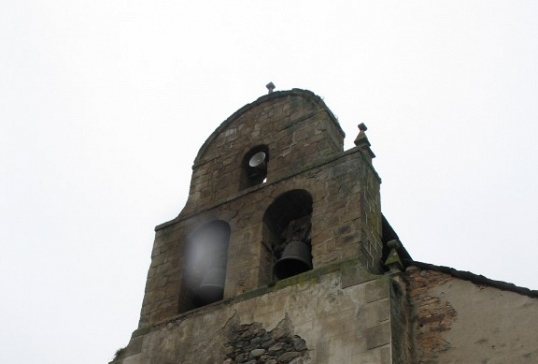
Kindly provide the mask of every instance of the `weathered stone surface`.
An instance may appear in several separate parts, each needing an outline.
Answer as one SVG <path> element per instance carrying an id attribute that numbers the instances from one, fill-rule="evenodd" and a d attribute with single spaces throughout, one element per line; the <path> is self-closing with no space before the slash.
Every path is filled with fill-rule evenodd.
<path id="1" fill-rule="evenodd" d="M 399 266 L 387 273 L 381 262 L 387 259 L 387 239 L 396 239 L 395 232 L 387 232 L 381 213 L 379 190 L 380 180 L 371 163 L 373 156 L 363 125 L 354 148 L 344 152 L 342 131 L 333 115 L 320 98 L 307 91 L 294 90 L 265 96 L 239 110 L 216 129 L 199 151 L 194 163 L 188 201 L 177 218 L 156 228 L 156 233 L 139 324 L 129 344 L 114 363 L 119 364 L 219 363 L 234 364 L 438 363 L 538 363 L 536 319 L 538 314 L 536 295 L 527 296 L 473 283 L 439 271 L 418 268 L 419 263 L 400 259 L 401 250 L 391 251 Z M 274 282 L 273 264 L 291 238 L 305 241 L 311 250 L 313 270 Z M 228 245 L 220 250 L 202 249 L 193 242 L 199 231 L 215 222 L 226 224 Z M 200 288 L 209 270 L 219 267 L 225 291 L 204 302 Z M 263 162 L 254 172 L 248 167 L 249 158 L 259 151 L 266 153 Z M 279 199 L 292 202 L 272 211 Z M 194 257 L 217 257 L 201 264 Z M 204 238 L 209 247 L 221 238 Z M 404 275 L 401 264 L 412 264 Z"/>
<path id="2" fill-rule="evenodd" d="M 306 348 L 306 342 L 302 339 L 298 337 L 294 337 L 293 339 L 293 343 L 294 349 L 298 351 L 305 350 Z"/>
<path id="3" fill-rule="evenodd" d="M 538 316 L 538 300 L 530 297 L 507 291 L 502 291 L 497 288 L 477 285 L 441 272 L 410 267 L 405 273 L 409 282 L 409 298 L 412 308 L 413 336 L 416 349 L 414 361 L 438 363 L 448 362 L 499 363 L 538 363 L 538 349 L 536 345 L 538 334 L 535 323 Z"/>
<path id="4" fill-rule="evenodd" d="M 267 340 L 263 342 L 261 346 L 262 348 L 271 350 L 270 348 L 275 344 L 275 340 L 268 336 Z"/>
<path id="5" fill-rule="evenodd" d="M 389 281 L 386 278 L 385 280 L 381 279 L 377 279 L 366 284 L 366 301 L 369 302 L 386 298 L 388 298 L 390 292 L 388 286 Z"/>
<path id="6" fill-rule="evenodd" d="M 156 237 L 141 315 L 140 327 L 151 325 L 195 308 L 195 294 L 187 290 L 184 255 L 186 244 L 191 234 L 205 224 L 218 219 L 229 224 L 231 231 L 228 249 L 224 298 L 231 298 L 269 283 L 272 279 L 272 259 L 262 244 L 264 237 L 264 213 L 273 201 L 283 193 L 296 189 L 308 191 L 313 200 L 311 243 L 314 269 L 346 259 L 357 258 L 372 271 L 380 272 L 381 240 L 381 219 L 379 197 L 379 179 L 368 160 L 364 159 L 359 149 L 343 152 L 343 134 L 332 114 L 319 98 L 307 91 L 295 90 L 263 98 L 236 113 L 212 134 L 199 153 L 194 166 L 188 202 L 178 218 L 157 228 Z M 241 190 L 242 158 L 252 147 L 265 144 L 268 149 L 267 182 Z M 344 288 L 349 284 L 360 284 L 364 278 L 349 276 L 343 279 Z M 287 115 L 282 110 L 289 107 L 291 111 Z"/>
<path id="7" fill-rule="evenodd" d="M 390 343 L 390 323 L 385 323 L 380 325 L 369 328 L 366 331 L 366 336 L 367 348 L 370 349 L 385 345 Z"/>
<path id="8" fill-rule="evenodd" d="M 139 336 L 143 341 L 141 353 L 137 357 L 140 364 L 206 362 L 210 359 L 217 363 L 230 359 L 232 364 L 241 364 L 254 359 L 266 363 L 282 363 L 281 358 L 299 364 L 312 364 L 318 362 L 334 363 L 351 362 L 357 357 L 380 357 L 380 351 L 383 347 L 381 340 L 383 329 L 375 327 L 390 324 L 390 307 L 385 299 L 366 303 L 365 288 L 369 282 L 340 289 L 341 271 L 337 268 L 321 274 L 312 274 L 310 279 L 292 283 L 242 299 L 237 299 L 205 307 L 182 315 L 173 321 L 166 322 Z M 300 353 L 296 358 L 294 354 L 282 356 L 287 353 Z M 381 285 L 389 289 L 390 285 Z"/>
<path id="9" fill-rule="evenodd" d="M 281 357 L 284 353 L 299 352 L 299 356 L 307 351 L 306 341 L 299 336 L 292 334 L 293 328 L 290 320 L 286 315 L 284 319 L 279 322 L 273 330 L 269 331 L 263 329 L 259 323 L 255 323 L 243 325 L 236 327 L 228 333 L 230 341 L 225 347 L 233 346 L 234 350 L 234 354 L 232 363 L 243 363 L 255 359 L 261 364 L 282 362 Z M 261 347 L 264 343 L 262 338 L 266 339 L 265 343 L 269 342 L 273 343 L 268 350 Z M 283 356 L 284 359 L 298 356 L 293 354 L 291 355 Z M 226 348 L 226 352 L 231 351 Z M 248 345 L 244 344 L 251 343 Z"/>
<path id="10" fill-rule="evenodd" d="M 268 348 L 270 349 L 267 349 L 271 352 L 275 352 L 282 349 L 284 345 L 284 344 L 280 342 L 279 342 L 275 344 Z"/>
<path id="11" fill-rule="evenodd" d="M 380 180 L 372 166 L 370 158 L 359 148 L 343 151 L 343 133 L 334 116 L 321 99 L 308 91 L 294 90 L 265 96 L 239 110 L 216 129 L 199 151 L 194 163 L 188 201 L 177 218 L 156 228 L 156 235 L 139 326 L 149 331 L 140 335 L 143 344 L 138 359 L 143 364 L 182 363 L 221 363 L 226 360 L 234 364 L 251 362 L 278 363 L 352 362 L 357 354 L 367 352 L 365 337 L 355 334 L 364 330 L 361 318 L 353 312 L 359 307 L 374 311 L 365 295 L 375 302 L 388 295 L 385 284 L 369 290 L 364 284 L 371 284 L 379 278 L 365 274 L 366 269 L 377 274 L 382 273 L 381 213 L 379 193 Z M 304 240 L 311 249 L 313 270 L 274 283 L 273 264 L 290 239 Z M 200 288 L 210 269 L 218 266 L 224 278 L 224 292 L 215 299 L 205 301 Z M 264 151 L 263 179 L 254 178 L 248 166 L 249 158 L 257 151 Z M 209 242 L 227 240 L 222 252 Z M 224 227 L 215 237 L 206 232 L 218 225 Z M 341 274 L 344 267 L 355 266 L 355 271 Z"/>
<path id="12" fill-rule="evenodd" d="M 293 359 L 299 356 L 301 354 L 298 352 L 291 351 L 293 352 L 288 352 L 284 353 L 278 357 L 278 361 L 285 363 L 287 363 L 291 361 Z"/>
<path id="13" fill-rule="evenodd" d="M 231 345 L 226 345 L 224 351 L 225 355 L 230 357 L 234 354 L 235 350 L 233 346 Z"/>
<path id="14" fill-rule="evenodd" d="M 352 266 L 343 270 L 341 284 L 342 288 L 346 288 L 355 285 L 370 281 L 375 279 L 376 277 L 369 272 L 361 266 Z"/>
<path id="15" fill-rule="evenodd" d="M 240 363 L 244 362 L 248 357 L 247 354 L 243 353 L 238 353 L 240 354 L 237 354 L 235 358 L 235 362 Z"/>
<path id="16" fill-rule="evenodd" d="M 250 357 L 254 357 L 252 358 L 258 357 L 262 355 L 266 352 L 264 349 L 255 349 L 250 352 Z"/>

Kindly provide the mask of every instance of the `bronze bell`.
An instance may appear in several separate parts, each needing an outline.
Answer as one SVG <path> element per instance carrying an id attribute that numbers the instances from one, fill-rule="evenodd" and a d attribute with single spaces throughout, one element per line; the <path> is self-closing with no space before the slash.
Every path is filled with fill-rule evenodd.
<path id="1" fill-rule="evenodd" d="M 225 278 L 226 274 L 225 269 L 219 268 L 210 268 L 205 274 L 200 285 L 196 291 L 196 295 L 200 305 L 205 305 L 221 300 L 223 297 Z"/>
<path id="2" fill-rule="evenodd" d="M 292 241 L 285 247 L 280 259 L 273 265 L 273 274 L 279 279 L 285 279 L 312 269 L 313 268 L 311 255 L 309 246 L 305 243 L 301 241 Z"/>

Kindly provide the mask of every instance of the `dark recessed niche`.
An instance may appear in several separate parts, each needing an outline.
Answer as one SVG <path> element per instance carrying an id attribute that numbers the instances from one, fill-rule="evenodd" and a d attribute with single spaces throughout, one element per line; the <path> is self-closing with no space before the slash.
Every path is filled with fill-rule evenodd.
<path id="1" fill-rule="evenodd" d="M 265 284 L 276 279 L 284 279 L 312 269 L 311 242 L 311 221 L 313 201 L 311 195 L 306 190 L 293 190 L 285 193 L 276 198 L 266 211 L 263 219 L 264 223 L 262 243 L 264 244 L 260 276 L 262 280 L 260 283 Z"/>
<path id="2" fill-rule="evenodd" d="M 260 145 L 253 148 L 243 157 L 241 171 L 242 169 L 241 184 L 240 189 L 243 189 L 257 185 L 265 182 L 267 177 L 267 169 L 269 158 L 269 148 L 265 145 Z"/>
<path id="3" fill-rule="evenodd" d="M 229 245 L 230 229 L 229 224 L 221 220 L 217 220 L 204 225 L 195 232 L 188 240 L 185 248 L 183 276 L 181 290 L 179 300 L 179 311 L 180 313 L 222 300 L 223 296 L 226 274 L 228 246 Z"/>

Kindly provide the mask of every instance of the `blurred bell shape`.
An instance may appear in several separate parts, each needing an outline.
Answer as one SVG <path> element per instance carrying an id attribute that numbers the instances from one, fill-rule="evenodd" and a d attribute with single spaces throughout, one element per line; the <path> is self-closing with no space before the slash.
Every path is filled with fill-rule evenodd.
<path id="1" fill-rule="evenodd" d="M 217 301 L 222 300 L 223 296 L 225 279 L 226 274 L 225 269 L 219 268 L 212 268 L 207 271 L 202 280 L 200 285 L 196 291 L 196 295 L 201 305 L 206 305 Z"/>
<path id="2" fill-rule="evenodd" d="M 255 168 L 264 168 L 266 163 L 266 153 L 262 151 L 256 153 L 250 158 L 249 163 L 248 163 L 250 167 Z"/>
<path id="3" fill-rule="evenodd" d="M 279 279 L 284 279 L 307 271 L 313 268 L 311 255 L 309 247 L 307 244 L 301 241 L 292 241 L 285 247 L 280 259 L 273 265 L 273 274 Z"/>

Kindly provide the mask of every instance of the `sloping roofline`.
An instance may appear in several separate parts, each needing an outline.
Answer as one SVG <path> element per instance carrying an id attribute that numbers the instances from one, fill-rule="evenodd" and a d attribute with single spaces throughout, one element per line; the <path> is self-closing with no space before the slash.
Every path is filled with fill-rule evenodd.
<path id="1" fill-rule="evenodd" d="M 452 268 L 444 266 L 438 266 L 431 264 L 410 260 L 406 260 L 404 263 L 405 267 L 414 266 L 423 270 L 431 270 L 447 274 L 459 279 L 469 281 L 475 284 L 488 286 L 502 290 L 509 291 L 534 298 L 538 298 L 538 290 L 532 290 L 528 288 L 517 286 L 514 284 L 490 279 L 482 275 L 478 275 L 467 271 L 462 271 Z"/>
<path id="2" fill-rule="evenodd" d="M 213 141 L 227 125 L 246 112 L 253 108 L 258 106 L 266 101 L 289 96 L 301 96 L 306 99 L 310 99 L 316 104 L 323 108 L 328 114 L 331 120 L 344 139 L 345 134 L 331 110 L 329 109 L 321 98 L 310 91 L 296 88 L 285 91 L 278 91 L 267 94 L 260 97 L 252 103 L 247 104 L 239 109 L 220 124 L 204 143 L 200 149 L 194 161 L 193 169 L 197 165 Z"/>

